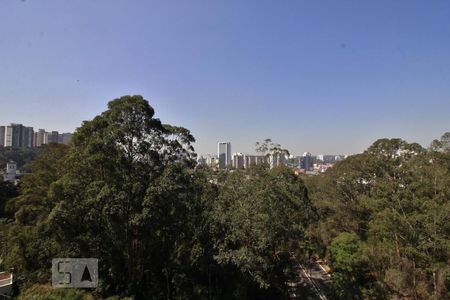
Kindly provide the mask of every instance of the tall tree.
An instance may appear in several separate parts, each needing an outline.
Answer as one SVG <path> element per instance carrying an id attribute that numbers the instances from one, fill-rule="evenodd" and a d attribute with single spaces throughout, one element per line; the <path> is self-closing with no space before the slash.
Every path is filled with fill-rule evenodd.
<path id="1" fill-rule="evenodd" d="M 410 297 L 416 299 L 445 299 L 447 288 L 444 283 L 447 270 L 444 266 L 450 257 L 448 242 L 450 238 L 447 223 L 450 212 L 448 204 L 450 180 L 449 155 L 444 151 L 428 151 L 415 143 L 410 144 L 400 139 L 382 139 L 377 141 L 363 153 L 351 157 L 337 164 L 322 177 L 308 181 L 313 202 L 317 205 L 321 219 L 317 227 L 311 231 L 319 245 L 333 254 L 332 242 L 343 232 L 355 233 L 359 237 L 363 256 L 367 256 L 367 267 L 371 276 L 364 283 L 355 281 L 359 294 L 365 297 L 380 297 L 379 290 L 397 297 Z M 342 282 L 342 272 L 335 276 L 335 283 Z M 332 259 L 332 266 L 339 269 L 337 261 Z M 354 271 L 349 275 L 360 276 L 359 271 Z"/>
<path id="2" fill-rule="evenodd" d="M 286 280 L 282 273 L 279 262 L 282 253 L 296 253 L 303 254 L 305 249 L 301 246 L 306 242 L 305 231 L 308 221 L 314 217 L 313 209 L 309 201 L 303 181 L 293 174 L 292 170 L 285 167 L 276 168 L 269 170 L 263 166 L 258 166 L 246 171 L 241 171 L 231 174 L 225 183 L 220 189 L 220 193 L 214 208 L 214 215 L 217 220 L 216 239 L 217 241 L 215 247 L 219 250 L 216 259 L 220 264 L 234 266 L 251 282 L 264 289 L 271 288 L 281 293 L 286 290 L 284 284 Z"/>
<path id="3" fill-rule="evenodd" d="M 145 255 L 144 241 L 151 238 L 152 232 L 148 226 L 145 202 L 154 185 L 164 173 L 166 168 L 174 164 L 193 167 L 195 155 L 191 144 L 195 140 L 187 129 L 163 124 L 154 117 L 154 109 L 140 96 L 125 96 L 108 103 L 108 110 L 90 121 L 85 121 L 75 134 L 70 148 L 57 181 L 50 185 L 46 197 L 54 205 L 42 226 L 42 234 L 53 238 L 61 248 L 59 255 L 70 257 L 97 257 L 101 259 L 102 288 L 112 292 L 124 292 L 131 295 L 140 293 L 144 278 L 142 259 Z M 29 197 L 33 192 L 24 190 L 24 197 Z M 164 220 L 153 220 L 156 224 Z"/>

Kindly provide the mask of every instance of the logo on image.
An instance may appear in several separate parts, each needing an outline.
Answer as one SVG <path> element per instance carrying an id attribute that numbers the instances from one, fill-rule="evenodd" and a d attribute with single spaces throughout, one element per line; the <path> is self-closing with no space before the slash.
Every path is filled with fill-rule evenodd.
<path id="1" fill-rule="evenodd" d="M 94 258 L 56 258 L 52 260 L 52 286 L 55 288 L 94 288 L 98 286 L 98 259 Z"/>

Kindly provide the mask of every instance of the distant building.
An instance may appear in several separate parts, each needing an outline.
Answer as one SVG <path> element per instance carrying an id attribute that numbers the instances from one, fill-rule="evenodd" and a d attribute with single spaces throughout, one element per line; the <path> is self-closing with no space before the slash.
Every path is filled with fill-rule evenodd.
<path id="1" fill-rule="evenodd" d="M 270 153 L 268 158 L 270 167 L 271 168 L 277 167 L 281 165 L 285 165 L 287 161 L 287 154 L 278 152 L 273 152 L 275 153 Z"/>
<path id="2" fill-rule="evenodd" d="M 16 148 L 23 147 L 24 131 L 24 126 L 21 124 L 17 124 L 13 123 L 11 124 L 12 132 L 12 142 L 11 146 L 14 148 Z"/>
<path id="3" fill-rule="evenodd" d="M 33 135 L 33 143 L 32 147 L 37 147 L 38 132 L 34 132 Z"/>
<path id="4" fill-rule="evenodd" d="M 48 143 L 58 143 L 59 139 L 59 132 L 57 131 L 53 131 L 50 133 L 48 133 Z"/>
<path id="5" fill-rule="evenodd" d="M 334 163 L 335 161 L 335 155 L 324 155 L 323 158 L 323 162 L 326 163 Z"/>
<path id="6" fill-rule="evenodd" d="M 8 126 L 0 126 L 0 147 L 10 147 L 14 148 L 33 147 L 40 147 L 51 142 L 52 143 L 56 143 L 69 144 L 73 136 L 73 133 L 67 133 L 59 134 L 58 131 L 52 131 L 50 134 L 43 129 L 39 129 L 36 133 L 32 127 L 28 127 L 21 124 L 16 123 L 12 123 Z"/>
<path id="7" fill-rule="evenodd" d="M 34 147 L 40 147 L 43 145 L 47 144 L 48 140 L 48 134 L 44 129 L 40 129 L 34 134 L 35 138 L 34 143 Z"/>
<path id="8" fill-rule="evenodd" d="M 12 143 L 13 127 L 11 126 L 6 126 L 5 129 L 5 147 L 12 147 Z"/>
<path id="9" fill-rule="evenodd" d="M 198 156 L 197 159 L 197 164 L 200 165 L 206 165 L 206 158 L 205 158 L 202 156 Z"/>
<path id="10" fill-rule="evenodd" d="M 73 135 L 72 133 L 64 133 L 60 135 L 61 139 L 60 138 L 60 143 L 67 145 L 71 142 Z"/>
<path id="11" fill-rule="evenodd" d="M 33 128 L 24 126 L 22 124 L 18 124 L 12 123 L 11 125 L 6 127 L 5 142 L 5 146 L 9 146 L 14 148 L 29 147 L 33 147 L 34 132 Z"/>
<path id="12" fill-rule="evenodd" d="M 335 162 L 337 162 L 343 160 L 348 156 L 346 155 L 336 155 L 335 158 Z"/>
<path id="13" fill-rule="evenodd" d="M 244 168 L 244 155 L 241 153 L 234 153 L 232 156 L 232 167 L 236 169 Z"/>
<path id="14" fill-rule="evenodd" d="M 249 168 L 253 165 L 256 165 L 256 155 L 245 155 L 244 158 L 244 168 Z"/>
<path id="15" fill-rule="evenodd" d="M 266 157 L 261 155 L 257 155 L 256 158 L 256 163 L 257 165 L 260 164 L 266 163 L 267 161 Z"/>
<path id="16" fill-rule="evenodd" d="M 264 163 L 266 160 L 264 156 L 262 155 L 245 155 L 244 158 L 244 168 L 249 168 L 253 165 L 256 165 Z"/>
<path id="17" fill-rule="evenodd" d="M 208 155 L 206 158 L 206 165 L 207 165 L 212 168 L 216 168 L 218 164 L 218 158 L 216 156 L 212 155 Z"/>
<path id="18" fill-rule="evenodd" d="M 286 156 L 287 162 L 286 160 L 286 165 L 292 168 L 298 168 L 300 159 L 299 161 L 299 159 L 298 156 L 295 156 L 291 154 L 288 156 Z"/>
<path id="19" fill-rule="evenodd" d="M 23 127 L 23 132 L 22 147 L 33 147 L 34 135 L 34 131 L 33 127 Z"/>
<path id="20" fill-rule="evenodd" d="M 5 142 L 6 128 L 5 126 L 0 126 L 0 148 L 1 148 L 5 146 Z"/>
<path id="21" fill-rule="evenodd" d="M 218 145 L 218 157 L 219 167 L 222 168 L 226 168 L 230 167 L 231 163 L 231 143 L 229 142 L 219 142 Z"/>
<path id="22" fill-rule="evenodd" d="M 334 164 L 328 163 L 329 164 L 320 163 L 322 164 L 317 164 L 314 166 L 314 170 L 318 171 L 319 173 L 323 173 L 328 169 L 332 167 L 333 167 Z"/>
<path id="23" fill-rule="evenodd" d="M 312 153 L 306 152 L 301 156 L 300 168 L 306 171 L 312 171 L 313 169 L 313 158 L 311 154 Z"/>
<path id="24" fill-rule="evenodd" d="M 33 127 L 28 127 L 24 126 L 21 124 L 16 124 L 12 123 L 10 127 L 11 129 L 10 134 L 11 132 L 10 137 L 8 135 L 8 137 L 11 141 L 11 147 L 16 148 L 29 147 L 33 147 L 33 143 L 34 133 Z M 8 134 L 8 127 L 7 129 L 7 136 Z"/>
<path id="25" fill-rule="evenodd" d="M 46 132 L 46 131 L 42 129 L 43 130 L 42 135 L 42 145 L 48 144 L 49 143 L 48 138 L 48 132 Z"/>
<path id="26" fill-rule="evenodd" d="M 6 181 L 14 182 L 16 179 L 17 171 L 17 167 L 16 163 L 11 161 L 12 162 L 8 162 L 6 167 L 6 171 L 3 176 L 3 180 Z"/>

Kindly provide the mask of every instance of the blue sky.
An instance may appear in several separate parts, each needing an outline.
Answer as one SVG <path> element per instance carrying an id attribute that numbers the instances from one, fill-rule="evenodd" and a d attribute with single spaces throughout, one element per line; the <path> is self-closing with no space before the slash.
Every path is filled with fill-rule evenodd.
<path id="1" fill-rule="evenodd" d="M 72 131 L 84 121 L 105 110 L 108 101 L 125 94 L 141 94 L 150 102 L 163 122 L 184 126 L 190 129 L 197 139 L 196 148 L 198 153 L 215 153 L 217 141 L 227 140 L 232 142 L 232 152 L 253 152 L 254 141 L 270 137 L 297 154 L 307 151 L 314 153 L 353 153 L 362 151 L 379 137 L 399 137 L 425 145 L 450 128 L 450 1 L 381 1 L 308 1 L 304 0 L 268 1 L 163 0 L 159 1 L 67 0 L 0 0 L 0 124 L 15 122 L 49 130 Z"/>

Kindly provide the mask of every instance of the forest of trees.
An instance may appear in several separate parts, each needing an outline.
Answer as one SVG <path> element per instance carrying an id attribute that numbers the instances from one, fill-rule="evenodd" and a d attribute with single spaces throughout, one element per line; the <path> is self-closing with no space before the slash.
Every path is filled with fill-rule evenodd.
<path id="1" fill-rule="evenodd" d="M 41 150 L 41 148 L 19 148 L 15 149 L 10 147 L 6 147 L 4 148 L 0 147 L 0 170 L 3 170 L 8 162 L 13 161 L 17 164 L 17 168 L 20 169 L 24 172 L 30 172 L 31 170 L 30 164 L 38 154 Z"/>
<path id="2" fill-rule="evenodd" d="M 329 258 L 334 271 L 333 278 L 333 289 L 337 299 L 450 299 L 450 133 L 445 133 L 441 139 L 433 141 L 428 150 L 415 143 L 410 144 L 400 139 L 380 139 L 368 148 L 364 153 L 352 156 L 336 165 L 323 176 L 307 178 L 307 185 L 311 199 L 320 217 L 316 227 L 311 231 L 318 253 Z"/>
<path id="3" fill-rule="evenodd" d="M 265 165 L 229 172 L 219 171 L 196 165 L 193 144 L 195 140 L 189 130 L 164 123 L 154 117 L 154 110 L 142 96 L 125 96 L 109 102 L 107 110 L 78 128 L 70 145 L 54 144 L 46 146 L 31 163 L 32 173 L 25 175 L 18 186 L 0 183 L 0 270 L 13 270 L 17 280 L 16 293 L 19 299 L 90 299 L 287 299 L 286 281 L 290 278 L 288 253 L 293 253 L 302 262 L 316 256 L 326 260 L 333 270 L 329 299 L 450 299 L 450 133 L 445 134 L 427 148 L 398 139 L 380 139 L 364 152 L 350 157 L 318 176 L 296 176 L 291 169 L 283 166 L 271 169 Z M 99 259 L 99 287 L 93 290 L 51 289 L 51 260 L 56 257 L 93 257 Z"/>

